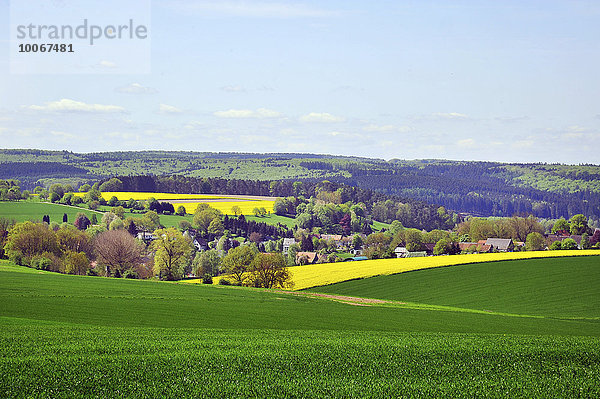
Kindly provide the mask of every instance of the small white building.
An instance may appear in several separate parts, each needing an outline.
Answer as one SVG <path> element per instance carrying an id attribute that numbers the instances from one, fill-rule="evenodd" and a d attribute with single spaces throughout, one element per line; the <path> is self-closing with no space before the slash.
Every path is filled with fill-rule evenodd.
<path id="1" fill-rule="evenodd" d="M 287 255 L 289 249 L 292 244 L 293 246 L 296 242 L 297 241 L 293 238 L 284 238 L 283 241 L 283 253 Z"/>
<path id="2" fill-rule="evenodd" d="M 401 246 L 394 248 L 394 252 L 397 258 L 406 258 L 409 252 L 405 247 L 399 247 Z"/>

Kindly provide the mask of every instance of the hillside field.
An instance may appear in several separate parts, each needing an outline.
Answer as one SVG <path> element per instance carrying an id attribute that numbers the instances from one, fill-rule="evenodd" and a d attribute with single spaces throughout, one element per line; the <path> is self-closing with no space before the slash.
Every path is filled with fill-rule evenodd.
<path id="1" fill-rule="evenodd" d="M 540 317 L 565 318 L 581 318 L 595 321 L 600 328 L 600 256 L 581 257 L 537 259 L 489 262 L 447 267 L 348 281 L 322 287 L 311 288 L 307 291 L 349 296 L 365 297 L 412 303 L 422 303 L 464 309 L 525 315 Z"/>
<path id="2" fill-rule="evenodd" d="M 543 258 L 600 255 L 600 250 L 559 250 L 557 251 L 537 251 L 498 253 L 468 254 L 426 257 L 355 261 L 351 262 L 342 262 L 296 266 L 289 268 L 292 274 L 295 285 L 294 289 L 298 290 L 338 283 L 349 280 L 362 279 L 375 276 L 402 273 L 410 271 L 466 264 L 537 258 Z M 595 261 L 600 263 L 600 256 L 594 256 Z"/>
<path id="3" fill-rule="evenodd" d="M 95 212 L 98 219 L 102 218 L 102 213 L 93 211 L 87 209 L 64 205 L 30 201 L 18 201 L 12 202 L 0 201 L 0 217 L 21 222 L 29 220 L 36 221 L 41 221 L 44 215 L 49 215 L 52 222 L 62 223 L 64 213 L 67 214 L 69 223 L 74 223 L 76 216 L 80 212 L 86 214 L 90 219 Z"/>
<path id="4" fill-rule="evenodd" d="M 62 275 L 25 268 L 0 260 L 0 367 L 0 397 L 263 397 L 267 396 L 290 397 L 440 397 L 467 398 L 481 396 L 526 397 L 598 397 L 600 393 L 600 325 L 598 310 L 597 264 L 588 258 L 524 260 L 517 267 L 535 276 L 534 283 L 544 289 L 537 302 L 525 301 L 518 310 L 538 317 L 512 316 L 428 307 L 355 306 L 306 293 L 289 293 L 271 290 Z M 409 276 L 413 279 L 403 287 L 418 286 L 407 293 L 410 300 L 423 300 L 423 304 L 449 303 L 477 308 L 490 307 L 483 294 L 465 300 L 466 290 L 438 292 L 443 279 L 435 273 L 464 269 L 463 276 L 447 278 L 451 284 L 484 285 L 505 304 L 516 298 L 506 294 L 521 289 L 520 274 L 504 279 L 486 278 L 490 274 L 476 268 L 502 264 L 490 263 L 427 270 L 345 283 L 380 282 L 361 290 L 363 296 L 407 299 L 387 279 Z M 566 287 L 588 287 L 573 291 L 571 302 L 564 302 L 565 290 L 552 282 L 559 278 Z M 548 312 L 562 299 L 563 312 Z M 556 275 L 558 269 L 572 271 Z M 331 291 L 335 286 L 319 288 Z"/>

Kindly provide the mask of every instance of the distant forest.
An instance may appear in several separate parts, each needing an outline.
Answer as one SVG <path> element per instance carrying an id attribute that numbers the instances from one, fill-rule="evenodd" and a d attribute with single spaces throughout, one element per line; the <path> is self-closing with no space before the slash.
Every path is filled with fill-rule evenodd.
<path id="1" fill-rule="evenodd" d="M 152 151 L 80 154 L 64 151 L 24 150 L 0 150 L 0 179 L 19 179 L 23 189 L 32 189 L 37 185 L 48 186 L 56 181 L 76 185 L 116 176 L 182 176 L 175 179 L 157 180 L 161 191 L 181 191 L 182 187 L 168 186 L 183 177 L 206 179 L 223 179 L 232 182 L 216 184 L 211 190 L 222 190 L 225 183 L 238 190 L 237 194 L 259 194 L 249 191 L 258 189 L 261 180 L 267 187 L 271 181 L 317 183 L 325 180 L 442 206 L 453 211 L 482 216 L 506 216 L 532 214 L 542 218 L 568 217 L 580 213 L 596 219 L 600 218 L 600 165 L 520 164 L 434 160 L 391 160 L 308 154 L 262 154 Z M 283 192 L 274 195 L 289 195 Z M 282 187 L 292 186 L 286 183 Z"/>

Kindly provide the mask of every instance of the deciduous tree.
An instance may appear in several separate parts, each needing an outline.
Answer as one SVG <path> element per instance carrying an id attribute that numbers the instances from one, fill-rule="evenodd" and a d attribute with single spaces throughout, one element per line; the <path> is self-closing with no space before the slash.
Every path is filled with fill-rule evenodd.
<path id="1" fill-rule="evenodd" d="M 255 256 L 250 265 L 250 276 L 249 281 L 252 286 L 262 288 L 291 288 L 294 284 L 290 273 L 286 267 L 286 261 L 282 254 L 278 253 L 272 254 L 264 254 L 260 253 Z"/>
<path id="2" fill-rule="evenodd" d="M 542 250 L 545 248 L 546 244 L 543 235 L 538 232 L 532 232 L 528 234 L 526 238 L 525 245 L 527 251 L 537 251 Z"/>
<path id="3" fill-rule="evenodd" d="M 190 239 L 185 237 L 176 228 L 172 228 L 159 229 L 154 232 L 157 238 L 151 243 L 151 249 L 154 253 L 154 260 L 155 272 L 162 279 L 171 281 L 179 279 L 183 272 L 183 268 L 188 264 L 190 255 L 194 249 Z"/>
<path id="4" fill-rule="evenodd" d="M 142 261 L 143 246 L 125 230 L 114 230 L 101 233 L 94 239 L 94 249 L 99 263 L 105 266 L 107 276 L 121 277 L 125 271 L 137 267 Z"/>
<path id="5" fill-rule="evenodd" d="M 249 276 L 248 275 L 249 267 L 257 252 L 247 245 L 242 246 L 230 249 L 227 255 L 222 260 L 222 266 L 225 272 L 231 276 L 235 284 L 242 286 Z"/>

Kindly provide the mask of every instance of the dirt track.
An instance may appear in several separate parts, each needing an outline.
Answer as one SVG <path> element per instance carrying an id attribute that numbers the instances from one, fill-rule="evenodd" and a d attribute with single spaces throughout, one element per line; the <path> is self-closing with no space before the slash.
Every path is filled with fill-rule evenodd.
<path id="1" fill-rule="evenodd" d="M 358 306 L 371 306 L 374 304 L 406 304 L 403 302 L 386 300 L 367 298 L 347 296 L 341 295 L 325 294 L 308 292 L 288 291 L 280 291 L 280 293 L 284 293 L 294 295 L 300 295 L 319 298 L 328 299 L 351 305 Z"/>

